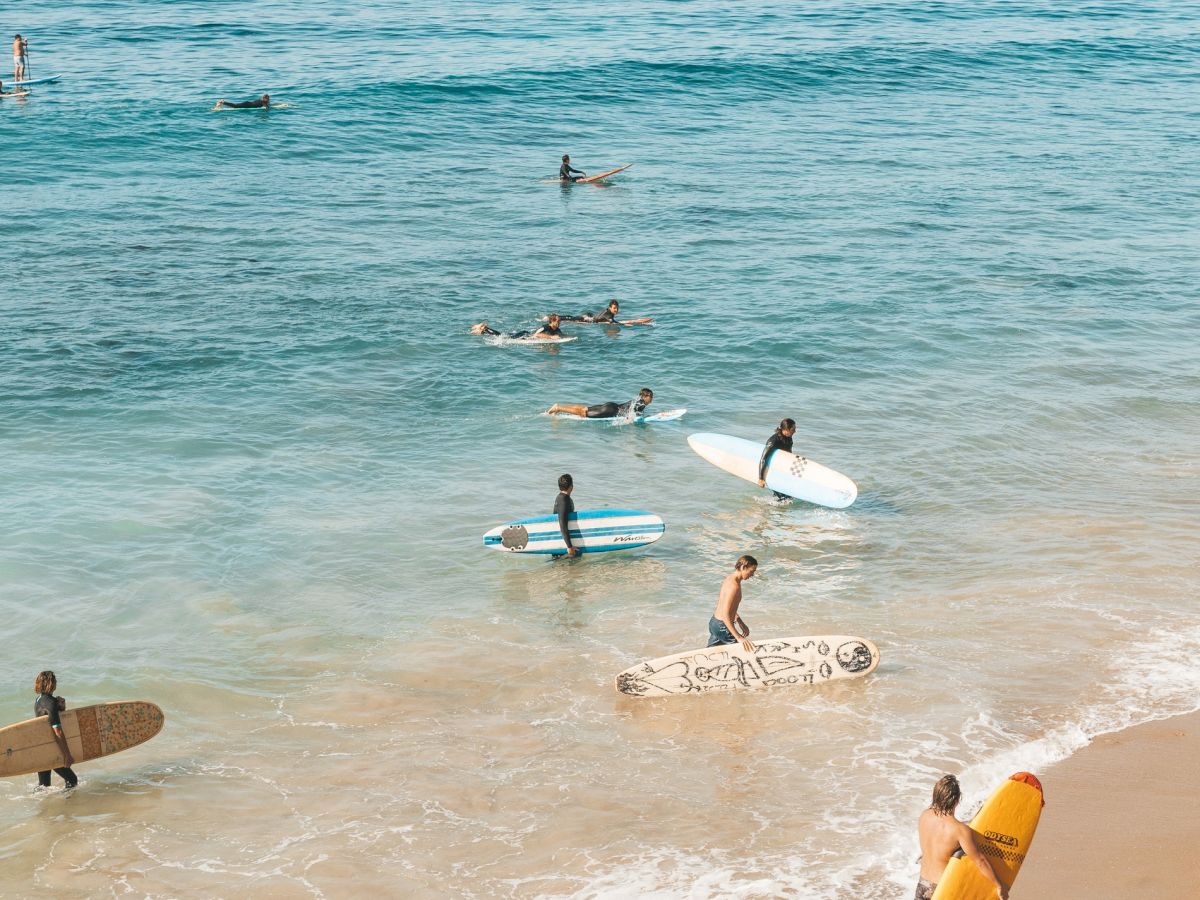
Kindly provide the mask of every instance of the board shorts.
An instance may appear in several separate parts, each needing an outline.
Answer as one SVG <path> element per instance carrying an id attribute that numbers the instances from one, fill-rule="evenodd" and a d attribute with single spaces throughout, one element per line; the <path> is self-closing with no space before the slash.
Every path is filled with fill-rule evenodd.
<path id="1" fill-rule="evenodd" d="M 915 894 L 914 900 L 931 900 L 937 885 L 935 882 L 931 882 L 925 879 L 919 879 Z"/>
<path id="2" fill-rule="evenodd" d="M 586 418 L 616 418 L 619 414 L 618 404 L 614 402 L 608 402 L 587 407 L 586 414 Z"/>
<path id="3" fill-rule="evenodd" d="M 729 644 L 734 644 L 738 643 L 737 639 L 730 633 L 726 625 L 719 619 L 714 616 L 710 618 L 709 627 L 709 633 L 710 637 L 707 646 L 710 647 Z"/>

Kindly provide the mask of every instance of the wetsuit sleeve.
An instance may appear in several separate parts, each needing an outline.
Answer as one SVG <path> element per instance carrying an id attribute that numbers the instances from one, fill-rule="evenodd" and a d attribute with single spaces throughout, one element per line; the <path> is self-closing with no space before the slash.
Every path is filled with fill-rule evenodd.
<path id="1" fill-rule="evenodd" d="M 569 531 L 569 517 L 572 512 L 574 507 L 573 502 L 568 496 L 560 492 L 555 503 L 555 510 L 557 514 L 560 532 L 568 549 L 574 548 L 573 547 Z"/>
<path id="2" fill-rule="evenodd" d="M 605 310 L 596 314 L 592 317 L 592 321 L 596 323 L 605 323 L 614 321 L 614 316 L 612 312 L 606 308 Z"/>
<path id="3" fill-rule="evenodd" d="M 771 455 L 778 447 L 778 435 L 773 433 L 767 441 L 759 463 L 758 476 L 758 480 L 765 480 L 766 473 Z"/>

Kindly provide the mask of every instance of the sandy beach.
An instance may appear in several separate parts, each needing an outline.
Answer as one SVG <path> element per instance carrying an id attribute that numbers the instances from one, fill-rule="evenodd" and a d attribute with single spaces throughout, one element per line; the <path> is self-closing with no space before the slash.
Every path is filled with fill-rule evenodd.
<path id="1" fill-rule="evenodd" d="M 1104 898 L 1137 897 L 1158 900 L 1192 900 L 1200 892 L 1200 712 L 1153 722 L 1097 738 L 1092 744 L 1041 774 L 1047 800 L 1032 851 L 1011 895 L 1015 898 L 1057 898 L 1061 900 L 1100 900 Z"/>

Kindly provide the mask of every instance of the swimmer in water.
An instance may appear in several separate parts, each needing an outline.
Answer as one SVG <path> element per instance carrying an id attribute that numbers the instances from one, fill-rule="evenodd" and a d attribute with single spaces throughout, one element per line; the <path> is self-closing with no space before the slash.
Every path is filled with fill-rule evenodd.
<path id="1" fill-rule="evenodd" d="M 586 173 L 581 170 L 573 168 L 570 164 L 570 159 L 569 155 L 563 154 L 559 175 L 560 180 L 566 182 L 578 182 L 582 177 L 586 177 Z M 581 177 L 572 177 L 572 173 L 576 173 Z"/>
<path id="2" fill-rule="evenodd" d="M 631 420 L 641 415 L 652 402 L 653 392 L 648 388 L 642 388 L 639 393 L 639 397 L 620 404 L 611 401 L 590 406 L 585 404 L 555 404 L 546 412 L 551 415 L 561 413 L 586 418 L 623 418 Z"/>
<path id="3" fill-rule="evenodd" d="M 647 325 L 652 324 L 653 319 L 648 317 L 626 320 L 617 320 L 616 316 L 620 307 L 618 299 L 609 300 L 607 307 L 603 310 L 594 314 L 586 313 L 576 316 L 559 316 L 564 321 L 597 324 L 614 324 L 624 326 Z"/>
<path id="4" fill-rule="evenodd" d="M 508 333 L 501 332 L 490 327 L 486 321 L 471 326 L 470 334 L 492 336 L 500 336 L 512 339 L 522 339 L 551 340 L 563 337 L 560 327 L 561 318 L 556 314 L 551 314 L 546 324 L 534 330 L 526 330 Z"/>
<path id="5" fill-rule="evenodd" d="M 242 102 L 232 102 L 221 99 L 216 102 L 214 109 L 251 109 L 255 108 L 270 109 L 270 99 L 269 94 L 264 93 L 260 98 L 254 100 Z"/>
<path id="6" fill-rule="evenodd" d="M 779 424 L 775 431 L 767 440 L 760 461 L 758 471 L 758 486 L 766 487 L 766 475 L 771 457 L 777 449 L 791 453 L 793 445 L 793 439 L 796 429 L 796 422 L 790 418 L 784 418 Z M 775 497 L 781 500 L 789 500 L 794 499 L 776 490 Z"/>

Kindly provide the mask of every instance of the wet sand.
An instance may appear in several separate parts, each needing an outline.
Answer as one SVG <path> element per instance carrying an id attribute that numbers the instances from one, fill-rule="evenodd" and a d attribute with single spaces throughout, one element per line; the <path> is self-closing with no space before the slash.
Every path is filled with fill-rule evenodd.
<path id="1" fill-rule="evenodd" d="M 1096 900 L 1100 898 L 1153 898 L 1157 900 L 1192 900 L 1200 895 L 1200 751 L 1200 712 L 1147 724 L 1102 737 L 1064 761 L 1039 774 L 1048 798 L 1030 856 L 1012 892 L 1013 899 L 1053 897 L 1059 900 Z"/>

